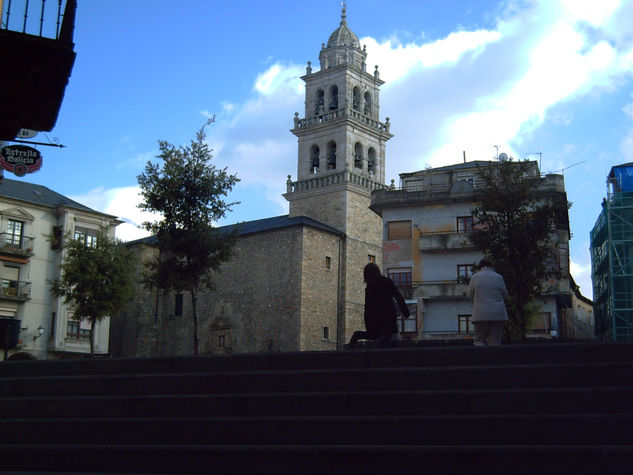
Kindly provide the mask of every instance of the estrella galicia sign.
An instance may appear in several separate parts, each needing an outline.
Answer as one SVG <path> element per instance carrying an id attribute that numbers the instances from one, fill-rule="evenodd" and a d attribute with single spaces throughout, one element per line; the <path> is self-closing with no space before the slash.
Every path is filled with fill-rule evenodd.
<path id="1" fill-rule="evenodd" d="M 42 165 L 42 155 L 37 149 L 22 145 L 10 145 L 0 148 L 0 167 L 13 173 L 17 176 L 23 176 L 28 173 L 32 173 L 40 169 Z"/>

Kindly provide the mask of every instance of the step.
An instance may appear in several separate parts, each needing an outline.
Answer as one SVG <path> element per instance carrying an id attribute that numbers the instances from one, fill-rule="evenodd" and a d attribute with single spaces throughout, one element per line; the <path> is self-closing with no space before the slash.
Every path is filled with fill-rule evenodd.
<path id="1" fill-rule="evenodd" d="M 489 445 L 559 445 L 563 444 L 584 445 L 624 445 L 632 442 L 633 414 L 611 414 L 607 415 L 579 414 L 554 415 L 518 414 L 517 415 L 399 416 L 328 416 L 179 418 L 78 418 L 16 419 L 0 421 L 0 444 L 50 443 L 85 444 L 145 444 L 260 445 L 466 445 L 480 444 Z"/>
<path id="2" fill-rule="evenodd" d="M 463 474 L 472 473 L 532 475 L 539 473 L 579 474 L 626 473 L 633 462 L 633 447 L 629 445 L 617 446 L 536 445 L 532 446 L 372 446 L 233 446 L 164 446 L 36 445 L 0 445 L 0 458 L 4 471 L 36 473 L 66 472 L 139 473 L 305 474 L 378 473 L 418 474 L 428 472 L 446 474 Z"/>
<path id="3" fill-rule="evenodd" d="M 99 374 L 122 375 L 128 374 L 175 373 L 179 374 L 222 371 L 289 370 L 305 369 L 310 370 L 347 368 L 414 367 L 438 367 L 516 364 L 579 363 L 627 361 L 633 361 L 633 343 L 548 343 L 546 344 L 506 345 L 498 347 L 480 348 L 458 346 L 441 348 L 418 346 L 403 348 L 338 351 L 273 353 L 244 354 L 192 357 L 126 358 L 86 358 L 74 360 L 8 361 L 0 364 L 0 377 L 63 375 L 90 375 Z"/>
<path id="4" fill-rule="evenodd" d="M 0 398 L 0 419 L 62 417 L 158 417 L 265 416 L 269 415 L 288 416 L 327 415 L 340 414 L 353 415 L 496 414 L 510 414 L 520 412 L 532 414 L 592 413 L 596 414 L 629 413 L 633 399 L 633 387 L 615 387 L 523 389 L 498 389 L 407 391 L 296 392 L 282 393 L 159 395 L 93 396 L 58 396 L 12 397 Z"/>
<path id="5" fill-rule="evenodd" d="M 382 368 L 331 370 L 307 370 L 161 374 L 30 377 L 0 377 L 0 397 L 15 396 L 36 396 L 44 394 L 52 396 L 70 395 L 183 394 L 299 392 L 329 391 L 412 390 L 533 388 L 626 386 L 633 378 L 633 363 L 623 363 L 506 365 L 466 367 L 396 368 Z"/>

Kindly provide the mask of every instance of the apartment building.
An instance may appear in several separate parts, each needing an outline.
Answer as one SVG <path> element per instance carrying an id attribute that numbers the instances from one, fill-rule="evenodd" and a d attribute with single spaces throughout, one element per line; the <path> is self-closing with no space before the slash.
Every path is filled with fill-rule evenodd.
<path id="1" fill-rule="evenodd" d="M 472 215 L 477 193 L 486 186 L 478 171 L 480 167 L 485 167 L 498 162 L 475 161 L 401 174 L 400 188 L 373 191 L 371 208 L 383 218 L 383 272 L 388 275 L 400 286 L 414 312 L 409 319 L 400 323 L 404 336 L 410 338 L 470 338 L 472 330 L 471 316 L 472 306 L 466 295 L 467 286 L 476 264 L 483 256 L 470 240 L 469 234 L 475 224 Z M 561 277 L 544 283 L 547 290 L 534 302 L 537 311 L 532 319 L 529 334 L 533 336 L 550 337 L 558 335 L 558 321 L 563 309 L 571 307 L 571 297 L 569 267 L 569 226 L 566 212 L 564 218 L 550 236 L 556 246 L 552 260 Z M 563 175 L 540 176 L 537 162 L 531 161 L 527 173 L 540 180 L 538 191 L 566 202 Z"/>
<path id="2" fill-rule="evenodd" d="M 60 276 L 60 267 L 64 254 L 58 241 L 64 236 L 85 239 L 88 244 L 95 239 L 100 228 L 107 228 L 110 236 L 114 237 L 115 228 L 120 222 L 113 216 L 95 211 L 43 186 L 4 178 L 0 185 L 0 272 L 0 336 L 1 346 L 0 359 L 45 359 L 75 356 L 90 352 L 90 323 L 86 321 L 75 321 L 67 306 L 53 296 L 50 290 L 50 283 Z M 109 319 L 104 319 L 96 325 L 95 351 L 102 354 L 108 353 Z"/>

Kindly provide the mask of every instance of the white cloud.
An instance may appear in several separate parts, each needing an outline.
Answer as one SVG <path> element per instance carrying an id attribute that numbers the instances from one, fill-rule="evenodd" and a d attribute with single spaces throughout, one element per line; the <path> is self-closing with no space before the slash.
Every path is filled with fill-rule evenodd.
<path id="1" fill-rule="evenodd" d="M 390 115 L 394 136 L 387 146 L 387 181 L 404 171 L 419 170 L 427 164 L 438 166 L 462 161 L 465 150 L 468 160 L 491 159 L 497 154 L 494 145 L 517 158 L 521 154 L 510 145 L 517 146 L 545 121 L 552 106 L 609 87 L 623 74 L 627 74 L 633 63 L 633 42 L 624 41 L 629 31 L 622 26 L 617 27 L 619 2 L 612 0 L 601 2 L 568 0 L 556 2 L 546 0 L 525 3 L 513 2 L 499 18 L 494 29 L 455 32 L 434 41 L 402 44 L 396 37 L 380 42 L 370 37 L 360 39 L 368 53 L 367 68 L 370 73 L 378 63 L 382 80 L 386 81 L 382 94 L 381 121 Z M 269 61 L 266 69 L 256 76 L 251 99 L 240 104 L 224 102 L 225 113 L 208 132 L 218 163 L 238 173 L 244 184 L 261 186 L 267 197 L 277 197 L 285 191 L 286 175 L 296 175 L 296 140 L 288 131 L 292 126 L 293 111 L 298 111 L 303 118 L 304 85 L 299 77 L 305 73 L 304 66 Z M 571 125 L 573 115 L 553 118 Z M 277 198 L 275 202 L 283 212 L 286 204 Z"/>
<path id="2" fill-rule="evenodd" d="M 452 33 L 446 37 L 427 44 L 418 45 L 414 43 L 409 43 L 403 46 L 397 39 L 391 39 L 379 44 L 374 38 L 366 37 L 361 39 L 360 43 L 367 46 L 367 70 L 373 73 L 375 65 L 379 65 L 379 71 L 382 79 L 389 83 L 399 80 L 408 75 L 412 70 L 442 66 L 448 66 L 456 63 L 462 59 L 464 55 L 471 52 L 475 55 L 482 52 L 488 44 L 496 41 L 501 37 L 500 33 L 495 31 L 478 30 L 473 32 L 463 31 Z"/>
<path id="3" fill-rule="evenodd" d="M 144 166 L 146 162 L 153 160 L 158 152 L 154 151 L 152 152 L 146 152 L 137 154 L 132 158 L 116 164 L 117 170 L 130 167 L 136 168 Z"/>
<path id="4" fill-rule="evenodd" d="M 570 257 L 570 272 L 576 283 L 580 288 L 580 293 L 591 300 L 593 293 L 591 277 L 591 264 L 589 258 L 589 253 L 585 253 L 580 260 L 576 260 Z M 589 243 L 585 242 L 586 249 L 589 247 Z"/>
<path id="5" fill-rule="evenodd" d="M 629 102 L 622 108 L 623 112 L 630 117 L 633 118 L 633 102 Z M 633 98 L 633 94 L 632 93 L 631 98 Z"/>
<path id="6" fill-rule="evenodd" d="M 493 145 L 518 158 L 520 143 L 548 119 L 571 126 L 574 120 L 573 112 L 550 117 L 552 106 L 608 90 L 633 69 L 633 35 L 630 28 L 633 2 L 622 3 L 615 0 L 543 0 L 527 2 L 509 2 L 493 28 L 454 32 L 443 38 L 425 42 L 424 32 L 419 32 L 418 41 L 402 44 L 396 37 L 380 42 L 370 37 L 360 39 L 368 51 L 367 71 L 372 72 L 376 63 L 386 84 L 382 87 L 381 121 L 390 115 L 394 137 L 387 145 L 387 182 L 401 172 L 419 170 L 428 163 L 437 166 L 461 161 L 465 150 L 468 160 L 490 159 L 497 153 Z M 271 216 L 285 211 L 286 204 L 282 197 L 288 173 L 296 177 L 297 140 L 290 132 L 294 112 L 304 115 L 304 84 L 299 78 L 305 73 L 305 66 L 279 62 L 267 64 L 253 82 L 251 99 L 238 104 L 227 98 L 222 104 L 222 112 L 215 124 L 207 129 L 208 140 L 214 151 L 216 163 L 239 176 L 243 183 L 262 195 L 252 198 L 271 202 Z M 120 190 L 100 191 L 109 206 L 126 193 Z M 622 144 L 623 154 L 633 161 L 633 132 Z M 124 217 L 136 200 L 132 200 L 111 213 Z M 628 104 L 622 109 L 633 117 L 633 104 Z M 566 165 L 561 154 L 559 158 L 560 169 Z M 209 111 L 201 110 L 201 115 L 210 116 Z"/>
<path id="7" fill-rule="evenodd" d="M 97 211 L 112 215 L 117 217 L 124 222 L 117 227 L 116 232 L 116 237 L 124 241 L 137 239 L 148 236 L 150 234 L 139 227 L 142 222 L 147 221 L 151 221 L 155 219 L 155 215 L 141 211 L 136 205 L 141 201 L 139 186 L 131 186 L 111 189 L 107 190 L 102 187 L 96 188 L 83 195 L 75 195 L 70 198 Z"/>
<path id="8" fill-rule="evenodd" d="M 633 161 L 633 131 L 632 129 L 625 138 L 620 144 L 620 151 L 624 162 L 629 162 Z"/>

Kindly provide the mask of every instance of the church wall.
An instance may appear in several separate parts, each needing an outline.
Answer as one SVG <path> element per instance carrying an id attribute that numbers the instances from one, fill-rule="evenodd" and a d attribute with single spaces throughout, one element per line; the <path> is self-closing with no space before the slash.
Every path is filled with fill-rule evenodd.
<path id="1" fill-rule="evenodd" d="M 280 351 L 297 351 L 300 346 L 299 333 L 300 329 L 301 277 L 300 273 L 302 246 L 302 228 L 297 226 L 247 235 L 239 238 L 233 257 L 229 263 L 224 264 L 216 278 L 216 291 L 205 298 L 202 306 L 208 319 L 205 325 L 204 346 L 207 353 L 229 351 L 237 352 Z M 218 340 L 223 326 L 227 328 L 225 335 L 225 348 L 219 347 Z"/>
<path id="2" fill-rule="evenodd" d="M 201 292 L 198 297 L 200 350 L 201 354 L 216 353 L 275 351 L 296 351 L 300 349 L 300 323 L 301 277 L 302 227 L 296 226 L 239 237 L 234 249 L 233 258 L 222 266 L 221 271 L 215 275 L 215 291 Z M 193 353 L 191 299 L 187 292 L 183 293 L 182 315 L 176 315 L 176 296 L 174 292 L 156 298 L 156 293 L 139 285 L 139 293 L 133 304 L 124 315 L 113 322 L 113 356 L 189 355 Z M 140 243 L 133 248 L 146 259 L 156 255 L 157 250 Z"/>
<path id="3" fill-rule="evenodd" d="M 337 348 L 337 327 L 338 315 L 337 308 L 339 297 L 338 289 L 341 242 L 342 237 L 310 227 L 305 227 L 303 234 L 303 256 L 301 268 L 302 279 L 301 294 L 301 340 L 300 349 L 305 351 L 324 350 L 333 350 Z"/>
<path id="4" fill-rule="evenodd" d="M 336 185 L 318 190 L 313 193 L 307 194 L 299 199 L 293 199 L 290 203 L 290 217 L 301 216 L 307 216 L 329 226 L 339 230 L 344 231 L 346 226 L 346 211 L 345 192 L 342 186 L 337 187 L 340 189 L 333 189 Z"/>
<path id="5" fill-rule="evenodd" d="M 347 342 L 355 330 L 364 329 L 364 292 L 365 286 L 363 278 L 363 269 L 372 257 L 378 265 L 382 260 L 382 218 L 368 208 L 370 200 L 365 194 L 355 193 L 348 193 L 346 203 L 347 227 L 345 250 L 345 281 L 344 300 L 345 322 L 342 331 Z"/>

